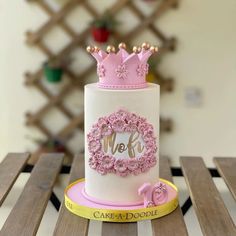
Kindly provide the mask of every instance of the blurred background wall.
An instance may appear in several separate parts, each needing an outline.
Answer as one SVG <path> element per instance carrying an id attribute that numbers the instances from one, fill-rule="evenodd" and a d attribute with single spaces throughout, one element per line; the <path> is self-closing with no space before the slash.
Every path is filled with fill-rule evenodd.
<path id="1" fill-rule="evenodd" d="M 236 130 L 235 126 L 236 118 L 236 84 L 235 80 L 236 74 L 236 33 L 235 29 L 236 15 L 236 2 L 232 0 L 223 1 L 217 0 L 181 0 L 178 9 L 168 11 L 155 23 L 168 35 L 175 35 L 178 41 L 177 50 L 165 56 L 161 62 L 160 69 L 164 75 L 173 77 L 175 81 L 175 87 L 173 93 L 166 93 L 161 96 L 161 112 L 164 117 L 171 117 L 174 122 L 173 132 L 160 135 L 161 145 L 160 150 L 161 154 L 170 156 L 174 165 L 178 165 L 178 156 L 183 155 L 190 155 L 203 156 L 207 164 L 212 166 L 212 156 L 236 156 L 235 142 L 236 138 Z M 26 136 L 41 137 L 42 135 L 35 129 L 26 127 L 24 114 L 28 110 L 33 110 L 45 103 L 45 98 L 36 91 L 25 87 L 23 75 L 26 70 L 35 71 L 45 59 L 44 55 L 34 48 L 29 48 L 25 43 L 25 31 L 39 27 L 48 17 L 33 4 L 29 4 L 25 1 L 12 1 L 0 0 L 0 115 L 0 159 L 9 151 L 19 152 L 36 149 L 34 145 Z M 58 28 L 47 36 L 48 42 L 55 47 L 56 52 L 68 39 L 62 35 Z M 53 110 L 46 118 L 49 126 L 56 131 L 65 121 L 63 117 L 55 119 Z M 76 26 L 76 19 L 84 19 L 85 26 L 91 20 L 85 12 L 79 10 L 70 17 Z M 82 95 L 76 94 L 67 101 L 76 109 L 83 103 Z M 186 101 L 186 95 L 190 90 L 201 93 L 197 98 L 201 102 L 192 102 Z M 132 19 L 123 11 L 120 18 L 126 20 L 127 26 L 132 23 Z M 83 145 L 83 141 L 81 137 L 73 141 L 71 148 Z M 142 40 L 152 41 L 152 36 L 148 33 L 140 36 Z M 110 1 L 99 1 L 99 9 L 103 10 Z M 146 6 L 145 11 L 149 11 L 152 7 Z M 82 63 L 86 63 L 86 58 Z"/>

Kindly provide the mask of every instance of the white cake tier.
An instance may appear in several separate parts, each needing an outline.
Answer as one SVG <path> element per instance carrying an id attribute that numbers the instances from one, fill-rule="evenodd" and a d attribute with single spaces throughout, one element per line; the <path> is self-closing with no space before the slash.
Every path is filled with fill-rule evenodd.
<path id="1" fill-rule="evenodd" d="M 160 97 L 159 85 L 149 83 L 147 88 L 130 90 L 116 90 L 102 89 L 97 87 L 97 84 L 89 84 L 85 86 L 85 163 L 85 191 L 88 196 L 103 201 L 108 201 L 120 204 L 130 202 L 134 202 L 143 201 L 142 197 L 138 195 L 138 189 L 143 183 L 148 182 L 153 184 L 158 181 L 159 175 L 159 154 L 158 156 L 159 148 L 159 95 Z M 156 138 L 157 148 L 156 156 L 157 160 L 157 164 L 149 169 L 147 172 L 136 175 L 131 174 L 124 177 L 111 173 L 107 173 L 105 176 L 90 167 L 88 162 L 90 155 L 88 148 L 87 135 L 90 131 L 93 125 L 98 122 L 99 118 L 111 115 L 113 113 L 118 111 L 120 108 L 136 114 L 141 117 L 146 118 L 148 123 L 152 125 L 154 129 L 154 134 Z M 128 141 L 125 139 L 124 143 Z"/>

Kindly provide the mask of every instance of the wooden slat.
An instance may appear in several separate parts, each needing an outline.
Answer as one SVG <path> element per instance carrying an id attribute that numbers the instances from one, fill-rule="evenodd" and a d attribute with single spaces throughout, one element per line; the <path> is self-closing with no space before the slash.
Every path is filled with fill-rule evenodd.
<path id="1" fill-rule="evenodd" d="M 75 215 L 68 211 L 65 206 L 63 201 L 60 210 L 59 215 L 54 232 L 54 236 L 60 236 L 65 235 L 72 236 L 76 236 L 78 235 L 83 236 L 87 235 L 89 220 L 86 219 Z M 75 156 L 74 159 L 71 170 L 69 183 L 71 183 L 80 178 L 84 178 L 84 159 L 82 155 L 78 156 Z"/>
<path id="2" fill-rule="evenodd" d="M 102 236 L 119 236 L 123 235 L 132 236 L 136 236 L 137 234 L 137 223 L 109 223 L 103 222 L 102 229 Z"/>
<path id="3" fill-rule="evenodd" d="M 9 153 L 5 158 L 0 164 L 0 206 L 1 206 L 6 197 L 16 180 L 21 171 L 29 158 L 29 153 Z"/>
<path id="4" fill-rule="evenodd" d="M 223 178 L 225 182 L 233 196 L 236 201 L 236 158 L 214 158 L 214 162 L 220 174 Z"/>
<path id="5" fill-rule="evenodd" d="M 0 233 L 1 236 L 16 236 L 14 235 L 21 236 L 36 235 L 37 230 L 41 221 L 42 217 L 48 202 L 55 181 L 61 166 L 63 159 L 63 154 L 45 154 L 40 158 L 38 162 L 34 168 L 28 181 L 25 186 L 23 191 L 11 212 L 4 225 Z"/>
<path id="6" fill-rule="evenodd" d="M 187 230 L 182 213 L 181 209 L 179 206 L 175 211 L 168 215 L 158 219 L 152 220 L 153 235 L 158 236 L 167 235 L 176 236 L 186 236 L 188 235 Z M 169 162 L 167 157 L 161 157 L 160 160 L 160 177 L 169 181 L 173 182 Z"/>
<path id="7" fill-rule="evenodd" d="M 191 199 L 203 233 L 203 235 L 208 236 L 236 235 L 236 229 L 230 216 L 213 181 L 211 176 L 204 163 L 202 158 L 196 157 L 181 157 L 180 159 L 184 176 L 189 190 Z"/>

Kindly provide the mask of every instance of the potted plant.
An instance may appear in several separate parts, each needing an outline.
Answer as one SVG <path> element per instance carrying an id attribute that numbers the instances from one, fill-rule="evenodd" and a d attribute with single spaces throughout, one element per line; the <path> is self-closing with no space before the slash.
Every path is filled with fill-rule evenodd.
<path id="1" fill-rule="evenodd" d="M 155 73 L 156 68 L 158 63 L 159 63 L 159 59 L 154 56 L 151 58 L 150 58 L 148 63 L 149 65 L 149 69 L 148 73 L 146 77 L 146 80 L 151 83 L 157 82 L 158 78 L 156 78 Z"/>
<path id="2" fill-rule="evenodd" d="M 62 79 L 63 72 L 66 66 L 69 62 L 70 61 L 66 58 L 59 59 L 55 58 L 51 58 L 51 59 L 43 64 L 43 71 L 46 78 L 48 82 L 55 83 L 57 83 L 61 81 Z"/>
<path id="3" fill-rule="evenodd" d="M 91 30 L 94 41 L 101 43 L 107 42 L 110 35 L 110 34 L 117 24 L 117 22 L 110 14 L 106 13 L 105 14 L 91 22 Z"/>

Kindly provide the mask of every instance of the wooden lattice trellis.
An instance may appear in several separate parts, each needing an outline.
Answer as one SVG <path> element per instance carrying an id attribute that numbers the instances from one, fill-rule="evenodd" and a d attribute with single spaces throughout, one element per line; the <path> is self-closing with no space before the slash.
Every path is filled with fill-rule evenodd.
<path id="1" fill-rule="evenodd" d="M 94 62 L 92 65 L 80 74 L 75 74 L 71 69 L 67 68 L 65 70 L 66 75 L 69 79 L 69 83 L 64 86 L 57 95 L 52 94 L 49 89 L 40 82 L 43 76 L 42 66 L 35 73 L 26 72 L 25 77 L 26 77 L 25 84 L 28 86 L 35 86 L 49 101 L 34 113 L 29 112 L 26 115 L 26 124 L 30 126 L 35 126 L 50 139 L 57 137 L 61 139 L 68 139 L 76 128 L 83 130 L 83 111 L 78 115 L 73 114 L 63 103 L 63 99 L 70 93 L 72 89 L 76 88 L 81 91 L 83 91 L 83 87 L 86 82 L 86 78 L 96 71 Z M 90 25 L 84 31 L 77 34 L 69 25 L 65 20 L 67 16 L 75 7 L 82 6 L 96 19 L 100 16 L 94 5 L 93 5 L 86 0 L 68 0 L 66 4 L 63 5 L 59 11 L 54 11 L 50 5 L 45 0 L 28 0 L 29 2 L 33 2 L 42 8 L 49 16 L 49 20 L 34 32 L 26 32 L 27 43 L 32 46 L 37 46 L 49 59 L 52 58 L 60 59 L 72 53 L 73 49 L 80 48 L 85 50 L 87 41 L 90 36 Z M 154 20 L 158 19 L 163 14 L 169 9 L 177 5 L 178 0 L 160 0 L 160 4 L 157 4 L 151 15 L 147 16 L 136 6 L 132 0 L 117 0 L 108 10 L 109 13 L 114 16 L 124 8 L 128 8 L 139 20 L 139 24 L 137 25 L 130 31 L 124 35 L 116 31 L 112 33 L 112 40 L 117 43 L 130 41 L 139 35 L 143 30 L 150 30 L 161 42 L 159 50 L 159 55 L 163 56 L 168 51 L 174 50 L 176 42 L 174 38 L 167 38 L 154 24 Z M 71 40 L 60 52 L 55 55 L 46 45 L 43 40 L 46 34 L 56 26 L 60 26 L 66 34 L 70 36 Z M 43 124 L 42 119 L 54 106 L 61 111 L 65 116 L 69 118 L 69 123 L 56 134 L 54 134 Z M 161 87 L 162 91 L 171 91 L 173 88 L 173 80 L 171 79 L 164 78 L 158 70 L 158 68 L 156 68 L 155 74 Z M 171 127 L 171 120 L 167 120 L 161 119 L 161 129 L 164 130 L 169 131 Z M 67 153 L 69 157 L 73 156 L 67 147 Z M 34 158 L 37 157 L 38 150 L 35 154 L 32 162 L 35 162 Z"/>

